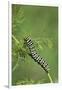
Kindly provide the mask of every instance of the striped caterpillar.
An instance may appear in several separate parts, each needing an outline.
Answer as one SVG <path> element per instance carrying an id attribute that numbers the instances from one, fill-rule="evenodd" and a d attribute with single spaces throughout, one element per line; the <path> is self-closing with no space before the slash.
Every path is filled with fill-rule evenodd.
<path id="1" fill-rule="evenodd" d="M 48 69 L 48 65 L 44 59 L 45 58 L 43 58 L 39 55 L 38 54 L 32 41 L 30 37 L 26 37 L 28 38 L 24 38 L 24 40 L 26 44 L 29 49 L 30 53 L 30 55 L 35 61 L 36 62 L 40 65 L 41 65 L 41 66 L 48 74 L 49 67 Z"/>

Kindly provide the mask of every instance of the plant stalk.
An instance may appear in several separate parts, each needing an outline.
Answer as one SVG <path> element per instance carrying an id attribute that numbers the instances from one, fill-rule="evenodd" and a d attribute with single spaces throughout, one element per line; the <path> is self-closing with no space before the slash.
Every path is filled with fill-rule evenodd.
<path id="1" fill-rule="evenodd" d="M 15 41 L 18 45 L 20 43 L 13 34 L 12 37 Z"/>
<path id="2" fill-rule="evenodd" d="M 51 83 L 53 83 L 53 81 L 51 77 L 50 73 L 48 73 L 48 76 Z"/>

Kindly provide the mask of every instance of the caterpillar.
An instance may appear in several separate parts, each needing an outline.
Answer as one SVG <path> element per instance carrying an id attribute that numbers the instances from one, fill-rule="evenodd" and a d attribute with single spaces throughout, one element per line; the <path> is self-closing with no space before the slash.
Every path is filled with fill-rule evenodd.
<path id="1" fill-rule="evenodd" d="M 30 37 L 26 37 L 28 38 L 24 38 L 24 40 L 26 44 L 29 49 L 30 53 L 30 55 L 35 61 L 36 62 L 40 65 L 41 65 L 41 66 L 48 74 L 49 68 L 49 67 L 47 63 L 44 59 L 44 58 L 39 55 L 38 54 L 36 50 L 33 42 Z"/>

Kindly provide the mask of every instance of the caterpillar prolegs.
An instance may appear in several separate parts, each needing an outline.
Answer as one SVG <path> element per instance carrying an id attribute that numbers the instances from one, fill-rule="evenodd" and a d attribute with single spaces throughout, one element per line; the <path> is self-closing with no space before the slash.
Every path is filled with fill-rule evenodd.
<path id="1" fill-rule="evenodd" d="M 31 57 L 36 61 L 34 62 L 36 62 L 40 65 L 41 65 L 42 68 L 48 73 L 49 70 L 48 65 L 44 59 L 44 58 L 39 55 L 38 54 L 33 43 L 33 42 L 30 37 L 26 37 L 28 38 L 24 38 L 24 40 L 28 48 L 29 48 Z"/>

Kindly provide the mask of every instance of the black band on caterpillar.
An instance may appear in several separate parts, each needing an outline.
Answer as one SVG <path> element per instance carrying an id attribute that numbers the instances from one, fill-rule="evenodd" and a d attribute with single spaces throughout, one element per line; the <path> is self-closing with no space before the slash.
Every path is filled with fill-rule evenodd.
<path id="1" fill-rule="evenodd" d="M 36 62 L 41 65 L 41 66 L 48 74 L 49 67 L 48 69 L 48 65 L 44 59 L 38 55 L 36 51 L 33 43 L 31 39 L 31 38 L 28 37 L 24 39 L 24 40 L 30 51 L 31 56 L 35 61 Z"/>

